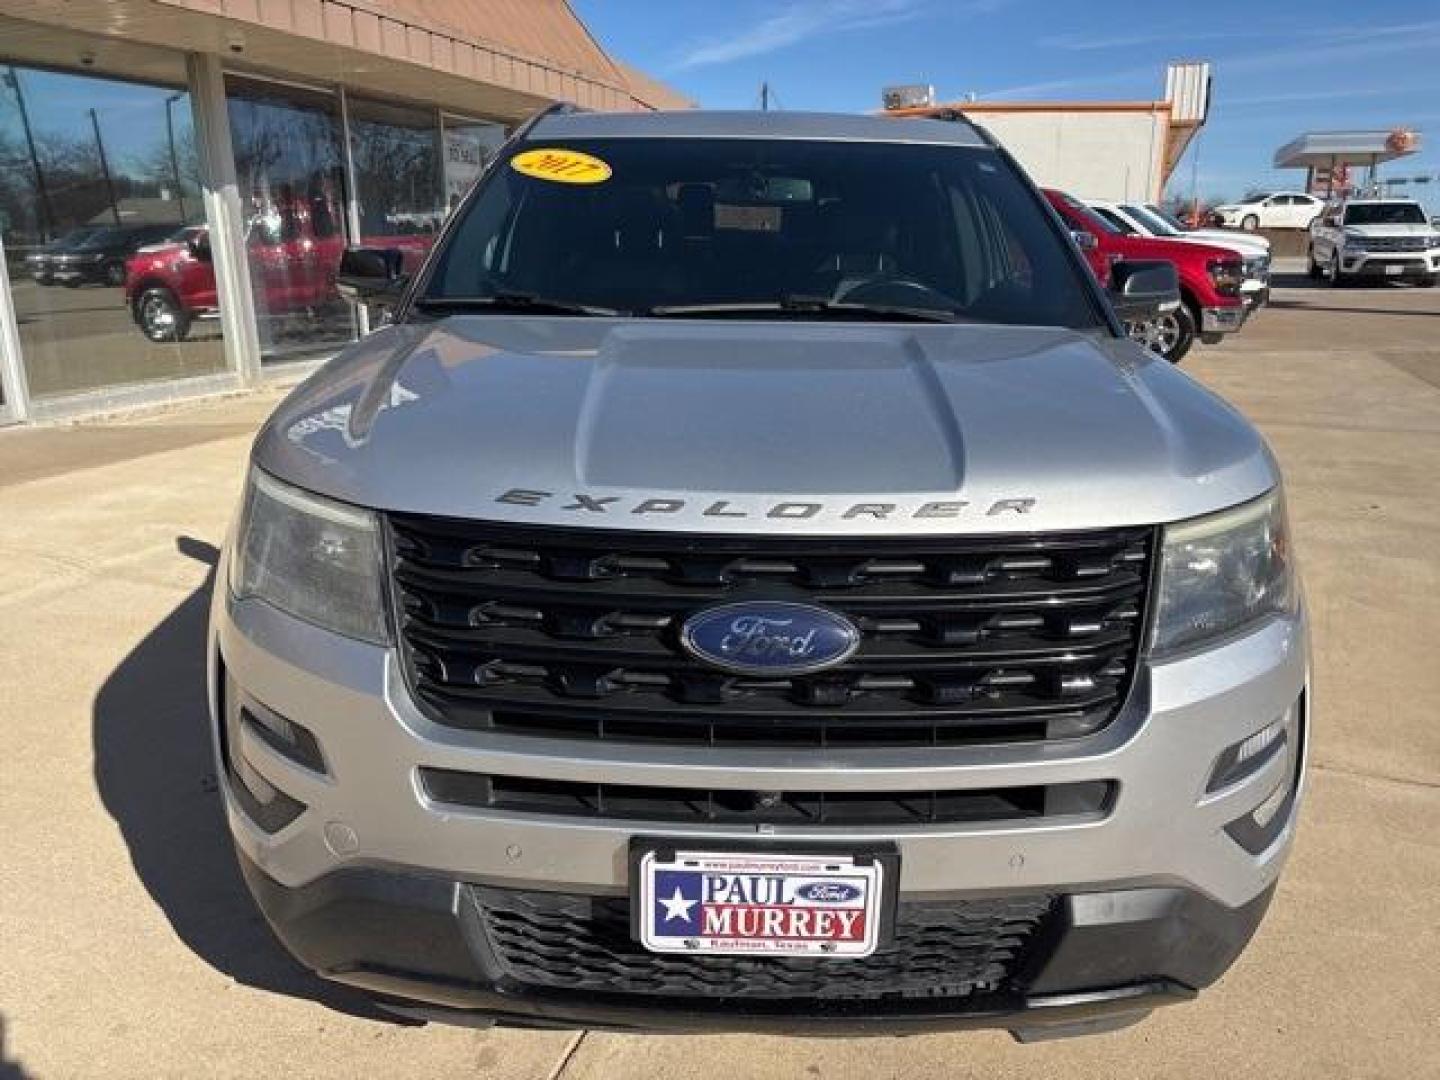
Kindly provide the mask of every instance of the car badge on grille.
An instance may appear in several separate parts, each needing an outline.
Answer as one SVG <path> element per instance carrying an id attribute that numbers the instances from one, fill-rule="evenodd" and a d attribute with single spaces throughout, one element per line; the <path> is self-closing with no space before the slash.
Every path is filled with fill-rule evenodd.
<path id="1" fill-rule="evenodd" d="M 710 665 L 740 674 L 785 676 L 813 673 L 841 664 L 855 652 L 861 641 L 860 631 L 850 620 L 831 610 L 803 604 L 777 601 L 754 601 L 728 604 L 701 610 L 685 621 L 680 632 L 681 644 L 688 652 Z"/>

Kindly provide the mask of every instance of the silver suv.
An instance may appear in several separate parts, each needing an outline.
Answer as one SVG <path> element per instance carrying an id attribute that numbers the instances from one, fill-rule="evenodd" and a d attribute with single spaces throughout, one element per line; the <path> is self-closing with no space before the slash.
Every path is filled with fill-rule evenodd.
<path id="1" fill-rule="evenodd" d="M 356 249 L 341 264 L 347 294 L 390 309 L 392 323 L 349 349 L 293 393 L 262 430 L 214 599 L 210 647 L 214 731 L 228 817 L 250 889 L 280 938 L 305 965 L 417 1016 L 478 1024 L 867 1033 L 998 1025 L 1030 1040 L 1119 1027 L 1212 983 L 1238 955 L 1262 918 L 1291 842 L 1306 756 L 1307 634 L 1275 460 L 1246 420 L 1179 371 L 1126 340 L 1116 314 L 1175 302 L 1172 268 L 1119 263 L 1107 298 L 1059 221 L 1008 154 L 970 123 L 788 114 L 603 115 L 551 110 L 521 129 L 456 212 L 423 268 L 406 279 L 398 252 Z"/>

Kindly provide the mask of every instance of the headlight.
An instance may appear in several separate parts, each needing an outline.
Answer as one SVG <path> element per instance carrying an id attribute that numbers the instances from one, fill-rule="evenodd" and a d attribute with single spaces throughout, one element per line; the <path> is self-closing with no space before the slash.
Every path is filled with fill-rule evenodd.
<path id="1" fill-rule="evenodd" d="M 378 644 L 387 644 L 389 635 L 382 594 L 381 549 L 376 515 L 305 492 L 280 482 L 257 469 L 252 469 L 229 573 L 231 591 L 237 599 L 256 598 L 294 616 L 340 634 Z"/>
<path id="2" fill-rule="evenodd" d="M 1238 258 L 1214 259 L 1207 262 L 1207 272 L 1216 291 L 1219 295 L 1232 297 L 1238 295 L 1244 276 L 1243 262 Z"/>
<path id="3" fill-rule="evenodd" d="M 1363 251 L 1365 248 L 1365 242 L 1364 237 L 1348 231 L 1344 233 L 1342 246 L 1350 250 Z"/>
<path id="4" fill-rule="evenodd" d="M 1294 610 L 1297 597 L 1289 530 L 1282 496 L 1278 488 L 1266 496 L 1233 509 L 1167 527 L 1164 534 L 1157 618 L 1151 647 L 1158 653 L 1188 648 L 1237 633 L 1271 615 Z"/>

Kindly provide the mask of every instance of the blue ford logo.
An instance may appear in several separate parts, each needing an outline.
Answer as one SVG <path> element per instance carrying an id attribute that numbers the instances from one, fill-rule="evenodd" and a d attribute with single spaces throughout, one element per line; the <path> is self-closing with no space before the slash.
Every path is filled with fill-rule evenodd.
<path id="1" fill-rule="evenodd" d="M 862 894 L 862 890 L 854 885 L 838 882 L 813 882 L 799 888 L 797 892 L 802 899 L 814 903 L 845 903 L 858 899 Z"/>
<path id="2" fill-rule="evenodd" d="M 816 672 L 843 662 L 856 651 L 862 639 L 858 628 L 842 615 L 825 609 L 796 603 L 756 601 L 725 605 L 700 611 L 686 621 L 681 630 L 681 644 L 692 656 L 735 673 L 758 675 L 796 675 Z"/>

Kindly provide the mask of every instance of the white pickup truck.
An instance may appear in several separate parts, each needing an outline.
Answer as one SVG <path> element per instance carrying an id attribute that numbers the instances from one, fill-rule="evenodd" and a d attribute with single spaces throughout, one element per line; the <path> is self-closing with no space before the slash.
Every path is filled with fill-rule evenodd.
<path id="1" fill-rule="evenodd" d="M 1308 262 L 1311 277 L 1326 279 L 1335 286 L 1363 277 L 1408 280 L 1430 288 L 1440 277 L 1440 231 L 1427 217 L 1420 203 L 1407 199 L 1354 199 L 1331 204 L 1310 229 Z"/>

